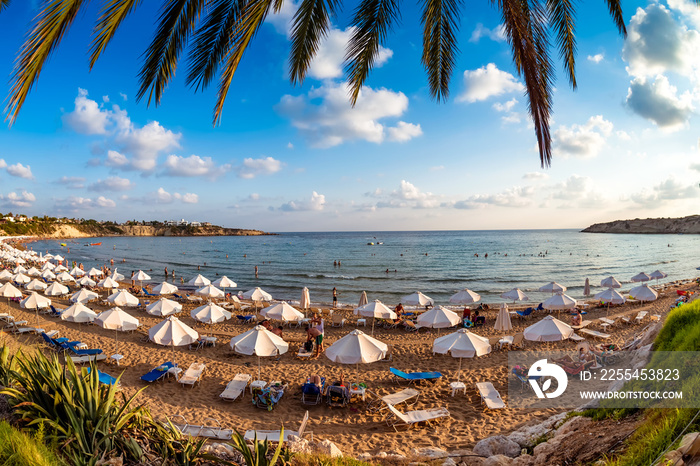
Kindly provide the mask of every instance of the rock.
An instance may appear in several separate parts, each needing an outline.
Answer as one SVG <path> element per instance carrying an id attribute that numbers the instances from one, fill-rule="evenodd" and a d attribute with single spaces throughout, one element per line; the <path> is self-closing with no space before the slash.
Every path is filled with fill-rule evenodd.
<path id="1" fill-rule="evenodd" d="M 455 450 L 449 453 L 448 456 L 454 458 L 468 456 L 473 454 L 474 453 L 470 450 L 466 449 L 467 450 Z"/>
<path id="2" fill-rule="evenodd" d="M 366 462 L 370 460 L 373 456 L 372 454 L 368 453 L 362 453 L 357 456 L 357 460 Z M 381 452 L 376 456 L 381 457 L 380 455 L 382 454 L 386 455 L 386 453 L 385 452 Z"/>
<path id="3" fill-rule="evenodd" d="M 404 461 L 407 459 L 404 455 L 398 454 L 387 454 L 386 458 L 388 459 L 392 459 L 400 461 Z"/>
<path id="4" fill-rule="evenodd" d="M 487 459 L 483 461 L 482 466 L 511 466 L 513 459 L 507 456 L 498 454 L 500 455 L 489 456 Z"/>
<path id="5" fill-rule="evenodd" d="M 498 436 L 489 437 L 480 441 L 475 445 L 473 450 L 475 454 L 485 457 L 489 457 L 497 455 L 504 455 L 513 458 L 519 455 L 521 450 L 520 445 L 504 436 L 500 435 Z"/>
<path id="6" fill-rule="evenodd" d="M 528 454 L 523 454 L 516 458 L 515 458 L 511 464 L 511 466 L 533 466 L 535 461 L 534 457 Z"/>
<path id="7" fill-rule="evenodd" d="M 426 463 L 420 462 L 411 462 L 406 466 L 429 466 Z"/>
<path id="8" fill-rule="evenodd" d="M 700 455 L 700 433 L 695 432 L 687 434 L 682 438 L 681 443 L 678 449 L 683 455 L 687 455 L 692 458 Z"/>
<path id="9" fill-rule="evenodd" d="M 512 433 L 507 436 L 508 439 L 515 442 L 522 448 L 526 448 L 531 446 L 533 442 L 533 438 L 523 432 L 517 431 Z"/>
<path id="10" fill-rule="evenodd" d="M 442 463 L 442 466 L 455 466 L 457 465 L 456 461 L 452 458 L 451 457 L 447 457 Z"/>
<path id="11" fill-rule="evenodd" d="M 295 435 L 289 435 L 288 438 L 287 446 L 290 451 L 294 453 L 312 453 L 313 448 L 310 445 L 308 440 L 299 437 Z"/>
<path id="12" fill-rule="evenodd" d="M 587 427 L 591 424 L 592 420 L 590 418 L 578 416 L 574 416 L 568 420 L 557 429 L 555 435 L 564 435 L 570 432 L 576 431 Z"/>
<path id="13" fill-rule="evenodd" d="M 317 443 L 316 448 L 318 452 L 324 455 L 332 457 L 342 457 L 343 455 L 339 448 L 331 441 L 326 439 Z"/>
<path id="14" fill-rule="evenodd" d="M 574 435 L 573 431 L 563 435 L 558 435 L 545 442 L 539 444 L 533 449 L 534 466 L 545 466 L 550 464 L 550 458 L 562 449 L 566 449 L 570 438 Z"/>
<path id="15" fill-rule="evenodd" d="M 383 451 L 376 454 L 375 457 L 381 458 L 385 458 L 389 455 L 385 452 Z"/>
<path id="16" fill-rule="evenodd" d="M 680 451 L 676 450 L 668 451 L 664 456 L 659 462 L 655 463 L 655 466 L 682 466 L 686 464 L 683 460 L 683 455 Z"/>
<path id="17" fill-rule="evenodd" d="M 411 453 L 417 457 L 424 457 L 432 459 L 439 459 L 448 457 L 448 452 L 442 449 L 435 447 L 425 447 L 423 448 L 414 448 Z"/>

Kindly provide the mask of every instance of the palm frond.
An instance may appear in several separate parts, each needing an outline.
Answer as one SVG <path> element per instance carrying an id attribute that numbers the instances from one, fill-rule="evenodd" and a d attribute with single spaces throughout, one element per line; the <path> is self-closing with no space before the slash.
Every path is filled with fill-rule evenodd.
<path id="1" fill-rule="evenodd" d="M 198 91 L 208 86 L 215 75 L 222 60 L 228 53 L 235 38 L 235 30 L 236 24 L 248 0 L 215 0 L 211 3 L 209 12 L 198 29 L 194 34 L 192 41 L 193 45 L 189 57 L 190 65 L 186 82 Z"/>
<path id="2" fill-rule="evenodd" d="M 6 8 L 10 6 L 11 0 L 0 0 L 0 12 Z"/>
<path id="3" fill-rule="evenodd" d="M 330 27 L 330 17 L 335 15 L 338 4 L 338 0 L 302 0 L 293 18 L 290 58 L 290 78 L 293 83 L 298 83 L 304 80 L 309 67 L 318 50 L 320 43 L 326 36 Z"/>
<path id="4" fill-rule="evenodd" d="M 83 0 L 53 0 L 42 9 L 35 19 L 35 24 L 21 48 L 13 73 L 13 82 L 10 92 L 9 101 L 5 110 L 7 114 L 6 118 L 12 125 L 16 119 L 27 96 L 38 79 L 44 64 L 58 45 L 83 5 L 88 3 Z M 8 1 L 2 5 L 7 6 Z"/>
<path id="5" fill-rule="evenodd" d="M 424 0 L 422 16 L 423 28 L 423 51 L 421 60 L 428 74 L 429 85 L 431 96 L 439 101 L 446 101 L 449 94 L 449 84 L 455 64 L 455 57 L 458 50 L 456 38 L 456 34 L 459 28 L 459 15 L 463 2 L 459 0 Z"/>
<path id="6" fill-rule="evenodd" d="M 623 34 L 626 38 L 627 33 L 621 5 L 620 0 L 606 0 L 607 5 L 611 15 L 617 27 L 619 32 Z M 698 1 L 699 6 L 700 5 L 700 1 Z"/>
<path id="7" fill-rule="evenodd" d="M 533 24 L 533 20 L 527 0 L 499 0 L 499 7 L 501 11 L 506 37 L 512 49 L 514 62 L 518 73 L 524 77 L 528 99 L 529 111 L 534 124 L 540 155 L 542 167 L 551 165 L 551 137 L 549 123 L 551 108 L 551 70 L 547 56 L 541 57 L 543 46 L 546 50 L 546 35 L 542 34 L 542 25 Z"/>
<path id="8" fill-rule="evenodd" d="M 249 0 L 246 4 L 245 8 L 240 17 L 237 19 L 235 27 L 235 39 L 225 61 L 225 65 L 220 75 L 219 86 L 213 117 L 213 124 L 217 125 L 220 121 L 222 114 L 223 108 L 230 85 L 242 58 L 248 46 L 264 22 L 272 4 L 275 0 Z"/>
<path id="9" fill-rule="evenodd" d="M 367 77 L 373 66 L 381 44 L 385 41 L 386 35 L 390 29 L 393 22 L 399 19 L 400 13 L 396 0 L 363 0 L 356 9 L 352 24 L 355 28 L 350 39 L 345 57 L 347 62 L 346 68 L 347 78 L 350 88 L 350 94 L 351 103 L 355 105 L 359 96 L 360 91 Z"/>
<path id="10" fill-rule="evenodd" d="M 160 23 L 157 31 L 146 53 L 146 58 L 139 75 L 140 87 L 136 97 L 138 101 L 148 93 L 148 105 L 153 99 L 157 106 L 160 101 L 163 91 L 174 75 L 180 54 L 186 43 L 190 34 L 194 29 L 206 0 L 169 0 L 160 17 Z"/>
<path id="11" fill-rule="evenodd" d="M 547 7 L 552 24 L 557 32 L 557 42 L 559 47 L 560 55 L 564 63 L 565 70 L 567 71 L 570 83 L 573 89 L 577 88 L 575 73 L 576 42 L 574 33 L 575 27 L 575 10 L 571 0 L 547 0 Z"/>
<path id="12" fill-rule="evenodd" d="M 111 0 L 103 6 L 96 26 L 93 32 L 93 40 L 90 53 L 90 69 L 93 68 L 96 62 L 111 40 L 124 19 L 133 11 L 138 7 L 142 0 Z"/>

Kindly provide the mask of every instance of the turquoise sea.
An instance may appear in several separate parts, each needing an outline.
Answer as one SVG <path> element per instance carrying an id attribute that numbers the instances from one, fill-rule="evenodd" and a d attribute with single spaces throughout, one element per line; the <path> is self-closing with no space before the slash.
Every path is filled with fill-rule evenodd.
<path id="1" fill-rule="evenodd" d="M 611 274 L 623 283 L 623 291 L 632 288 L 630 277 L 642 271 L 649 273 L 659 268 L 670 276 L 661 282 L 697 277 L 700 264 L 700 235 L 622 235 L 582 233 L 576 230 L 510 230 L 505 231 L 470 231 L 282 233 L 276 236 L 238 237 L 109 237 L 69 240 L 66 247 L 60 247 L 60 241 L 39 241 L 29 245 L 38 252 L 60 253 L 72 261 L 83 263 L 86 268 L 108 264 L 111 258 L 120 272 L 129 277 L 132 270 L 142 269 L 151 275 L 154 282 L 164 281 L 164 267 L 175 271 L 175 279 L 170 275 L 167 280 L 180 286 L 180 276 L 186 281 L 199 272 L 212 280 L 224 274 L 239 284 L 236 291 L 259 286 L 278 299 L 299 301 L 302 287 L 309 286 L 312 303 L 329 303 L 332 299 L 332 288 L 337 286 L 340 303 L 355 304 L 364 289 L 370 300 L 379 299 L 389 304 L 396 304 L 401 296 L 420 290 L 435 299 L 436 303 L 446 304 L 450 295 L 466 287 L 482 295 L 482 300 L 490 303 L 501 302 L 500 294 L 518 286 L 536 303 L 549 295 L 535 291 L 550 280 L 568 286 L 567 295 L 582 299 L 585 278 L 595 285 Z M 92 242 L 101 242 L 102 246 L 87 246 Z M 254 268 L 259 267 L 259 277 L 255 279 Z"/>

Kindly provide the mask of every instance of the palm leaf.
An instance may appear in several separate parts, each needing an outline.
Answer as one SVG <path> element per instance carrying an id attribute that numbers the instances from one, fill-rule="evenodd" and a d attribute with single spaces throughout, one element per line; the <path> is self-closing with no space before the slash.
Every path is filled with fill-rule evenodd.
<path id="1" fill-rule="evenodd" d="M 140 86 L 137 96 L 138 101 L 147 94 L 149 106 L 152 100 L 158 105 L 162 96 L 163 91 L 174 75 L 181 51 L 185 45 L 190 34 L 194 28 L 206 0 L 169 0 L 161 15 L 158 29 L 146 53 L 146 58 L 143 66 L 139 74 Z"/>
<path id="2" fill-rule="evenodd" d="M 219 65 L 230 49 L 234 39 L 236 22 L 245 7 L 246 0 L 214 0 L 210 6 L 210 10 L 197 31 L 193 35 L 193 45 L 189 57 L 190 65 L 187 78 L 187 84 L 194 87 L 196 91 L 207 87 L 215 75 Z"/>
<path id="3" fill-rule="evenodd" d="M 395 20 L 399 18 L 400 13 L 396 0 L 363 0 L 356 9 L 352 23 L 355 28 L 350 39 L 346 53 L 348 81 L 350 88 L 350 97 L 352 104 L 356 104 L 360 91 L 368 75 L 372 68 L 380 46 L 385 40 L 386 35 Z"/>
<path id="4" fill-rule="evenodd" d="M 105 49 L 124 19 L 133 11 L 138 7 L 142 0 L 111 0 L 103 6 L 96 26 L 93 33 L 94 36 L 90 54 L 90 70 L 93 67 L 101 54 Z"/>
<path id="5" fill-rule="evenodd" d="M 13 73 L 13 82 L 10 92 L 9 101 L 5 110 L 7 114 L 6 118 L 13 125 L 27 96 L 38 79 L 44 64 L 55 49 L 74 20 L 79 10 L 87 2 L 83 0 L 53 0 L 44 7 L 37 16 L 32 30 L 22 46 Z M 8 2 L 6 0 L 2 5 L 7 6 Z"/>
<path id="6" fill-rule="evenodd" d="M 6 8 L 10 6 L 11 0 L 0 0 L 0 12 Z"/>
<path id="7" fill-rule="evenodd" d="M 547 70 L 546 63 L 540 55 L 543 44 L 541 39 L 537 41 L 534 34 L 539 31 L 536 27 L 533 31 L 531 13 L 527 0 L 499 0 L 499 7 L 501 11 L 506 37 L 511 46 L 515 65 L 518 73 L 524 77 L 528 99 L 529 111 L 534 124 L 540 155 L 540 160 L 543 167 L 551 165 L 551 137 L 549 125 L 549 120 L 551 109 L 551 99 L 549 89 L 551 77 L 543 74 Z"/>
<path id="8" fill-rule="evenodd" d="M 220 76 L 216 103 L 214 111 L 213 120 L 214 125 L 218 124 L 221 118 L 223 107 L 232 79 L 248 46 L 264 22 L 272 4 L 275 0 L 249 0 L 246 5 L 244 10 L 236 22 L 235 31 L 235 39 L 231 48 L 226 58 L 224 68 Z"/>
<path id="9" fill-rule="evenodd" d="M 571 0 L 547 0 L 547 6 L 549 13 L 549 17 L 553 26 L 557 32 L 557 40 L 560 52 L 560 56 L 563 60 L 565 69 L 567 71 L 569 80 L 572 88 L 576 89 L 575 65 L 576 43 L 574 34 L 575 24 L 574 13 L 575 15 L 574 7 Z"/>
<path id="10" fill-rule="evenodd" d="M 627 34 L 621 5 L 620 0 L 606 0 L 610 13 L 614 20 L 619 32 L 623 34 L 626 37 Z M 700 1 L 697 2 L 700 4 Z"/>
<path id="11" fill-rule="evenodd" d="M 303 81 L 321 42 L 326 36 L 330 27 L 330 16 L 334 16 L 338 5 L 338 0 L 302 0 L 293 18 L 292 35 L 292 42 L 290 56 L 290 78 L 293 84 Z"/>
<path id="12" fill-rule="evenodd" d="M 463 4 L 461 0 L 424 0 L 422 16 L 423 28 L 423 52 L 421 60 L 427 71 L 431 96 L 439 100 L 445 101 L 449 94 L 449 83 L 455 64 L 455 57 L 457 50 L 456 32 L 458 31 L 460 10 Z"/>

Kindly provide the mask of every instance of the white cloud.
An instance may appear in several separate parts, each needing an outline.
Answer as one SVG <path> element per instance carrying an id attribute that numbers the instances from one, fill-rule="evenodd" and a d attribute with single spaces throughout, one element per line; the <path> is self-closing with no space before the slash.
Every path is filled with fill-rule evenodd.
<path id="1" fill-rule="evenodd" d="M 211 157 L 200 157 L 196 155 L 192 155 L 188 157 L 184 157 L 173 155 L 169 155 L 163 165 L 164 169 L 163 174 L 167 176 L 175 176 L 190 177 L 205 176 L 211 178 L 216 178 L 228 172 L 231 168 L 231 164 L 218 165 L 213 161 Z"/>
<path id="2" fill-rule="evenodd" d="M 140 128 L 134 126 L 125 114 L 116 122 L 119 130 L 116 140 L 124 146 L 124 151 L 133 154 L 129 168 L 146 172 L 151 172 L 156 168 L 158 156 L 163 152 L 172 149 L 181 147 L 179 143 L 182 133 L 176 133 L 161 126 L 157 121 L 153 121 Z"/>
<path id="3" fill-rule="evenodd" d="M 113 150 L 109 150 L 106 158 L 104 162 L 105 165 L 111 167 L 123 167 L 129 163 L 129 159 L 124 155 L 118 152 Z"/>
<path id="4" fill-rule="evenodd" d="M 260 194 L 256 193 L 252 193 L 248 196 L 248 200 L 255 201 L 261 200 L 260 199 Z"/>
<path id="5" fill-rule="evenodd" d="M 635 113 L 653 122 L 659 127 L 669 129 L 678 129 L 686 123 L 692 114 L 693 107 L 691 102 L 692 98 L 688 93 L 678 97 L 676 88 L 670 84 L 668 79 L 662 75 L 658 75 L 653 83 L 645 77 L 637 77 L 630 84 L 625 104 Z"/>
<path id="6" fill-rule="evenodd" d="M 516 186 L 498 193 L 485 195 L 479 194 L 471 196 L 464 200 L 456 202 L 453 206 L 458 209 L 479 209 L 491 206 L 518 208 L 527 207 L 532 204 L 534 194 L 536 193 L 535 188 L 531 186 L 519 187 Z"/>
<path id="7" fill-rule="evenodd" d="M 469 41 L 474 43 L 478 42 L 482 37 L 486 37 L 494 41 L 500 42 L 505 41 L 505 29 L 503 25 L 499 25 L 492 29 L 484 27 L 482 23 L 478 23 L 473 31 Z"/>
<path id="8" fill-rule="evenodd" d="M 599 115 L 590 118 L 586 124 L 582 125 L 574 125 L 567 127 L 562 125 L 553 133 L 553 148 L 556 156 L 568 157 L 568 156 L 584 158 L 589 158 L 597 156 L 605 144 L 607 138 L 611 133 L 613 129 L 613 124 Z"/>
<path id="9" fill-rule="evenodd" d="M 111 112 L 107 110 L 103 110 L 94 100 L 89 99 L 87 90 L 79 88 L 78 95 L 74 101 L 75 107 L 73 111 L 63 115 L 62 120 L 75 131 L 82 134 L 94 135 L 97 134 L 107 134 L 110 123 L 110 118 Z"/>
<path id="10" fill-rule="evenodd" d="M 485 100 L 491 97 L 500 95 L 511 92 L 523 92 L 525 88 L 512 74 L 498 69 L 494 63 L 489 63 L 488 65 L 472 71 L 466 70 L 463 76 L 465 90 L 456 98 L 457 102 L 466 102 L 470 103 Z"/>
<path id="11" fill-rule="evenodd" d="M 31 193 L 25 190 L 21 190 L 19 193 L 15 192 L 11 192 L 5 195 L 0 194 L 0 200 L 3 206 L 24 208 L 29 207 L 37 200 L 33 193 Z"/>
<path id="12" fill-rule="evenodd" d="M 639 192 L 629 196 L 629 200 L 648 208 L 656 208 L 665 205 L 670 201 L 686 199 L 697 198 L 700 192 L 696 184 L 683 184 L 673 177 L 669 177 L 664 181 L 656 185 L 650 190 L 644 189 Z"/>
<path id="13" fill-rule="evenodd" d="M 245 158 L 243 162 L 240 166 L 236 167 L 236 171 L 239 177 L 245 179 L 251 179 L 261 175 L 270 175 L 279 172 L 282 168 L 282 162 L 273 158 L 268 156 L 268 157 L 256 159 L 250 158 Z"/>
<path id="14" fill-rule="evenodd" d="M 360 92 L 356 105 L 353 109 L 348 100 L 348 87 L 344 84 L 328 83 L 318 88 L 314 88 L 306 95 L 298 96 L 284 95 L 276 108 L 279 113 L 290 119 L 292 123 L 314 147 L 327 148 L 339 145 L 347 141 L 363 140 L 375 143 L 380 143 L 387 139 L 388 128 L 378 120 L 400 117 L 408 108 L 408 99 L 402 92 L 394 92 L 383 88 L 375 90 L 367 86 Z M 405 139 L 418 133 L 416 127 L 409 132 L 397 126 L 397 132 L 392 133 L 394 137 L 400 136 Z"/>
<path id="15" fill-rule="evenodd" d="M 184 203 L 197 204 L 199 199 L 197 194 L 191 193 L 179 194 L 181 193 L 170 193 L 160 186 L 157 191 L 149 194 L 144 200 L 146 203 L 153 201 L 159 204 L 170 204 L 177 200 Z"/>
<path id="16" fill-rule="evenodd" d="M 319 46 L 316 54 L 308 69 L 308 76 L 318 79 L 329 79 L 338 78 L 343 75 L 343 66 L 347 45 L 356 28 L 349 27 L 344 30 L 333 28 L 330 29 L 325 39 L 323 39 Z M 393 50 L 380 46 L 377 56 L 374 62 L 374 68 L 380 67 L 388 61 L 393 55 Z"/>
<path id="17" fill-rule="evenodd" d="M 6 168 L 7 166 L 7 164 L 4 159 L 0 159 L 0 169 Z"/>
<path id="18" fill-rule="evenodd" d="M 95 204 L 99 207 L 106 208 L 112 208 L 116 207 L 116 202 L 110 199 L 106 198 L 102 196 L 100 196 L 95 200 Z"/>
<path id="19" fill-rule="evenodd" d="M 290 201 L 282 205 L 279 209 L 283 211 L 319 211 L 323 210 L 326 203 L 325 195 L 317 193 L 316 191 L 313 191 L 310 200 L 294 201 Z"/>
<path id="20" fill-rule="evenodd" d="M 271 7 L 265 21 L 273 26 L 277 33 L 286 35 L 289 38 L 291 34 L 292 26 L 292 20 L 294 15 L 298 9 L 300 3 L 290 0 L 282 2 L 280 11 L 275 13 Z"/>
<path id="21" fill-rule="evenodd" d="M 604 60 L 604 54 L 602 53 L 598 53 L 600 54 L 592 55 L 588 55 L 587 57 L 588 61 L 590 61 L 597 64 Z"/>
<path id="22" fill-rule="evenodd" d="M 117 176 L 113 176 L 103 180 L 101 179 L 89 185 L 88 190 L 97 192 L 112 191 L 125 191 L 133 188 L 133 184 L 129 179 L 123 178 Z"/>
<path id="23" fill-rule="evenodd" d="M 30 180 L 34 179 L 31 169 L 29 165 L 25 166 L 20 163 L 15 163 L 17 164 L 7 166 L 6 169 L 8 174 L 12 176 L 26 179 Z"/>
<path id="24" fill-rule="evenodd" d="M 599 209 L 607 203 L 604 198 L 598 193 L 601 191 L 591 186 L 592 180 L 588 177 L 577 175 L 572 175 L 564 182 L 552 186 L 553 191 L 548 200 L 562 201 L 555 206 L 561 209 Z"/>
<path id="25" fill-rule="evenodd" d="M 625 141 L 629 141 L 632 139 L 630 135 L 626 132 L 622 130 L 619 130 L 614 133 L 618 136 L 618 138 L 621 140 Z"/>
<path id="26" fill-rule="evenodd" d="M 104 95 L 103 97 L 102 95 L 102 99 L 104 103 L 109 103 L 110 101 L 109 97 L 108 95 Z"/>
<path id="27" fill-rule="evenodd" d="M 116 207 L 116 202 L 111 199 L 100 196 L 96 199 L 80 197 L 81 196 L 73 196 L 63 199 L 55 199 L 53 210 L 58 213 L 63 214 L 81 215 L 87 210 L 97 209 L 112 208 Z"/>
<path id="28" fill-rule="evenodd" d="M 531 172 L 524 174 L 522 178 L 525 179 L 541 180 L 545 180 L 549 178 L 549 176 L 547 173 L 539 172 Z"/>
<path id="29" fill-rule="evenodd" d="M 84 177 L 73 177 L 63 176 L 56 181 L 57 184 L 65 185 L 68 189 L 82 189 L 86 186 L 84 184 L 86 180 Z"/>
<path id="30" fill-rule="evenodd" d="M 382 191 L 378 189 L 373 193 L 367 193 L 372 197 L 380 197 L 384 199 L 376 203 L 376 208 L 402 208 L 429 209 L 439 207 L 441 201 L 441 197 L 430 192 L 425 192 L 416 186 L 406 180 L 402 180 L 399 185 L 399 189 L 393 191 L 386 196 L 383 195 Z"/>
<path id="31" fill-rule="evenodd" d="M 445 166 L 443 165 L 439 165 L 437 166 L 433 166 L 428 169 L 431 171 L 440 171 L 445 169 Z"/>
<path id="32" fill-rule="evenodd" d="M 127 101 L 127 95 L 125 93 L 121 93 L 121 91 L 119 94 L 123 101 Z"/>
<path id="33" fill-rule="evenodd" d="M 403 121 L 399 121 L 396 126 L 387 128 L 387 138 L 389 141 L 400 142 L 406 142 L 423 134 L 420 124 L 407 123 Z"/>
<path id="34" fill-rule="evenodd" d="M 290 149 L 294 149 L 294 147 L 293 143 L 289 142 L 287 145 L 287 148 Z"/>
<path id="35" fill-rule="evenodd" d="M 508 101 L 502 103 L 498 102 L 494 103 L 492 107 L 498 112 L 506 114 L 501 117 L 502 122 L 507 123 L 518 123 L 522 120 L 522 116 L 520 113 L 512 111 L 515 106 L 518 102 L 517 98 L 513 98 Z"/>

